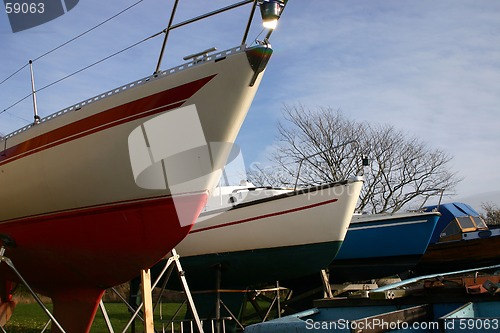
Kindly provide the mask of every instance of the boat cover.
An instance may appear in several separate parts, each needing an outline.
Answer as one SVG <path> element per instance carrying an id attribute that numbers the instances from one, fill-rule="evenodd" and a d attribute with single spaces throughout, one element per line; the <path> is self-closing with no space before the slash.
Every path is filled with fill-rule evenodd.
<path id="1" fill-rule="evenodd" d="M 479 213 L 470 206 L 464 203 L 456 202 L 438 205 L 428 206 L 424 207 L 424 211 L 430 212 L 431 211 L 438 211 L 442 214 L 438 221 L 432 237 L 430 243 L 432 244 L 436 243 L 439 239 L 441 233 L 448 225 L 451 221 L 457 217 L 469 216 L 473 216 L 478 217 Z"/>

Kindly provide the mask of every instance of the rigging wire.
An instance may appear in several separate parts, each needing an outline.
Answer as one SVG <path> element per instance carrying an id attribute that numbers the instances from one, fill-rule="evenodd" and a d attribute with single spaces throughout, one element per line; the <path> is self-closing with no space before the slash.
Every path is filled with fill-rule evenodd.
<path id="1" fill-rule="evenodd" d="M 89 29 L 54 48 L 46 52 L 32 60 L 33 62 L 42 58 L 50 54 L 63 47 L 94 30 L 115 18 L 134 7 L 145 0 L 139 0 L 112 16 Z M 49 87 L 70 77 L 79 73 L 104 61 L 119 54 L 140 44 L 150 39 L 155 37 L 163 32 L 163 31 L 146 38 L 130 46 L 102 59 L 66 76 L 39 89 L 36 91 L 40 91 Z M 30 97 L 33 93 L 30 93 L 8 107 L 0 111 L 0 115 L 6 112 L 23 101 Z M 27 63 L 6 78 L 0 82 L 0 86 L 7 81 L 20 72 L 30 64 Z"/>
<path id="2" fill-rule="evenodd" d="M 1 80 L 0 85 L 7 81 L 18 73 L 30 64 L 28 63 L 25 64 L 25 65 L 20 68 L 12 74 L 2 81 Z"/>
<path id="3" fill-rule="evenodd" d="M 76 71 L 61 78 L 36 90 L 38 92 L 43 90 L 62 81 L 71 77 L 92 67 L 113 57 L 126 51 L 147 41 L 151 39 L 160 35 L 166 31 L 162 30 L 131 45 L 106 57 L 99 60 Z M 32 96 L 32 92 L 26 96 L 16 102 L 8 107 L 1 111 L 0 110 L 0 114 L 2 114 L 23 101 L 28 98 Z"/>
<path id="4" fill-rule="evenodd" d="M 45 89 L 64 80 L 81 72 L 92 67 L 113 57 L 128 50 L 149 40 L 163 33 L 164 32 L 163 30 L 161 31 L 141 40 L 141 41 L 135 43 L 125 48 L 110 55 L 95 62 L 80 69 L 49 84 L 40 88 L 36 91 L 40 91 Z"/>
<path id="5" fill-rule="evenodd" d="M 138 0 L 138 1 L 126 8 L 116 14 L 105 20 L 93 27 L 76 36 L 54 48 L 46 52 L 32 60 L 33 62 L 42 58 L 46 56 L 63 47 L 81 37 L 94 30 L 113 19 L 134 7 L 140 3 L 145 0 Z M 10 75 L 5 79 L 0 82 L 0 86 L 18 73 L 29 65 L 26 64 L 20 68 Z"/>
<path id="6" fill-rule="evenodd" d="M 53 52 L 77 39 L 94 30 L 113 19 L 132 8 L 137 5 L 144 0 L 138 0 L 138 1 L 126 8 L 109 18 L 100 23 L 84 32 L 71 39 L 64 43 L 47 52 L 36 58 L 32 60 L 35 61 Z"/>

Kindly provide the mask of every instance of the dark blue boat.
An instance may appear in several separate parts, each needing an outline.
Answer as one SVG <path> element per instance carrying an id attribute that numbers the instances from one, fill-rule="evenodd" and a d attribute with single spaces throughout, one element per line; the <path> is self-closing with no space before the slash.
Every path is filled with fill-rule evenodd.
<path id="1" fill-rule="evenodd" d="M 401 213 L 389 214 L 355 215 L 352 220 L 347 234 L 339 252 L 329 267 L 331 275 L 331 280 L 336 282 L 359 281 L 390 276 L 404 272 L 414 267 L 425 253 L 440 216 L 439 212 L 430 212 L 422 213 Z"/>

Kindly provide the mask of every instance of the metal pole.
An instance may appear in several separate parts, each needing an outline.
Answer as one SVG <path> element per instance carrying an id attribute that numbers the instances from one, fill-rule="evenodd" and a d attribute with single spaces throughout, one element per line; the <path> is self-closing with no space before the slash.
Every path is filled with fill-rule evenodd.
<path id="1" fill-rule="evenodd" d="M 162 284 L 160 292 L 156 301 L 153 307 L 153 310 L 155 310 L 157 306 L 160 302 L 162 299 L 163 294 L 166 288 L 166 284 L 167 284 L 169 280 L 174 267 L 173 265 L 170 265 Z M 161 310 L 161 305 L 160 307 L 160 312 Z"/>
<path id="2" fill-rule="evenodd" d="M 99 306 L 103 315 L 104 319 L 108 329 L 109 333 L 114 333 L 114 331 L 112 325 L 105 307 L 101 297 L 100 303 L 99 301 Z"/>
<path id="3" fill-rule="evenodd" d="M 221 299 L 220 302 L 221 304 L 224 308 L 229 314 L 234 321 L 235 319 L 236 324 L 240 327 L 242 331 L 244 331 L 244 327 L 238 319 L 232 312 L 225 304 Z M 225 323 L 225 321 L 223 318 L 223 323 Z M 224 330 L 225 332 L 225 329 Z"/>
<path id="4" fill-rule="evenodd" d="M 280 286 L 279 281 L 276 281 L 277 295 L 277 310 L 278 318 L 281 318 L 281 308 L 280 291 Z"/>
<path id="5" fill-rule="evenodd" d="M 35 125 L 39 124 L 40 120 L 40 118 L 38 114 L 37 105 L 36 92 L 34 78 L 33 66 L 32 65 L 33 61 L 31 60 L 29 60 L 30 73 L 31 77 L 32 95 L 34 111 L 34 125 Z"/>
<path id="6" fill-rule="evenodd" d="M 440 195 L 439 201 L 437 206 L 438 212 L 441 204 L 442 198 L 444 194 L 445 189 L 444 188 L 439 191 L 441 192 Z"/>
<path id="7" fill-rule="evenodd" d="M 41 300 L 33 290 L 15 267 L 11 260 L 7 257 L 4 256 L 5 250 L 6 249 L 2 246 L 0 249 L 0 262 L 5 262 L 14 272 L 18 277 L 20 279 L 21 283 L 25 285 L 28 290 L 47 315 L 62 333 L 65 333 L 65 331 L 61 326 L 56 319 L 43 303 Z"/>
<path id="8" fill-rule="evenodd" d="M 216 306 L 215 310 L 216 324 L 216 333 L 220 333 L 220 328 L 221 330 L 220 324 L 221 297 L 220 293 L 221 281 L 221 271 L 222 269 L 220 264 L 218 264 L 216 268 Z"/>
<path id="9" fill-rule="evenodd" d="M 183 270 L 179 260 L 179 257 L 175 249 L 172 249 L 172 254 L 176 259 L 174 260 L 176 266 L 179 273 L 180 280 L 187 298 L 188 302 L 190 308 L 197 328 L 200 333 L 204 333 L 203 328 L 197 311 L 194 302 Z"/>
<path id="10" fill-rule="evenodd" d="M 324 296 L 331 299 L 332 297 L 333 299 L 333 294 L 331 286 L 329 280 L 329 276 L 326 270 L 322 270 L 321 269 L 320 274 L 322 280 L 324 291 Z"/>
<path id="11" fill-rule="evenodd" d="M 303 159 L 302 159 L 299 164 L 299 167 L 297 173 L 296 181 L 294 187 L 294 192 L 297 188 L 298 182 L 299 181 L 300 173 L 303 161 L 305 160 Z M 306 158 L 308 158 L 307 156 Z"/>
<path id="12" fill-rule="evenodd" d="M 173 7 L 168 26 L 164 31 L 165 33 L 165 37 L 162 46 L 160 54 L 156 68 L 154 74 L 158 74 L 160 70 L 160 68 L 166 45 L 169 33 L 176 11 L 179 0 L 176 0 Z"/>
<path id="13" fill-rule="evenodd" d="M 246 43 L 246 39 L 247 39 L 251 24 L 251 23 L 253 19 L 258 0 L 254 0 L 253 6 L 251 11 L 250 14 L 246 28 L 241 44 L 242 45 L 244 45 Z"/>
<path id="14" fill-rule="evenodd" d="M 255 0 L 246 0 L 235 4 L 207 13 L 191 19 L 181 22 L 170 27 L 170 30 L 172 30 L 188 24 L 194 23 L 195 22 L 218 14 L 226 11 L 234 9 L 241 6 L 245 5 L 254 1 Z"/>
<path id="15" fill-rule="evenodd" d="M 121 300 L 127 307 L 129 310 L 130 311 L 135 311 L 136 309 L 132 307 L 122 295 L 113 287 L 111 289 Z M 136 316 L 139 317 L 140 320 L 143 321 L 143 319 L 140 315 Z"/>

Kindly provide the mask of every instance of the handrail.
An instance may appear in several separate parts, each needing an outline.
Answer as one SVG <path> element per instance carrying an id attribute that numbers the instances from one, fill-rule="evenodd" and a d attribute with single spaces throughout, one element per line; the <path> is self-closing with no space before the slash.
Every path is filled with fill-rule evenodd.
<path id="1" fill-rule="evenodd" d="M 194 319 L 182 319 L 176 320 L 172 319 L 170 320 L 166 320 L 161 322 L 162 326 L 170 328 L 170 332 L 176 332 L 176 325 L 179 325 L 179 332 L 185 332 L 194 333 L 199 331 L 195 330 Z M 222 324 L 221 327 L 221 333 L 226 333 L 226 322 L 234 320 L 234 318 L 230 317 L 221 317 L 219 318 L 212 318 L 200 319 L 203 324 L 209 323 L 210 331 L 212 333 L 218 333 L 215 324 L 218 323 Z M 186 329 L 185 324 L 187 324 L 187 328 Z"/>
<path id="2" fill-rule="evenodd" d="M 168 27 L 162 31 L 165 35 L 160 54 L 156 67 L 155 74 L 159 72 L 159 68 L 160 68 L 164 52 L 170 31 L 175 29 L 198 21 L 218 14 L 241 6 L 249 3 L 256 0 L 245 0 L 235 4 L 231 5 L 225 7 L 202 15 L 176 24 L 172 24 L 176 11 L 179 0 L 176 0 L 173 7 L 169 22 Z M 250 22 L 247 24 L 249 25 L 252 23 Z M 255 6 L 254 8 L 251 10 L 255 10 Z"/>

